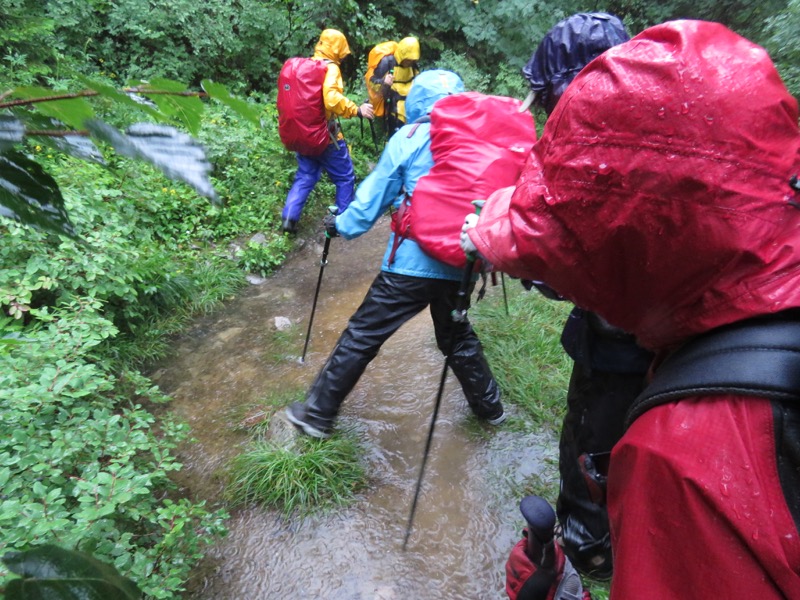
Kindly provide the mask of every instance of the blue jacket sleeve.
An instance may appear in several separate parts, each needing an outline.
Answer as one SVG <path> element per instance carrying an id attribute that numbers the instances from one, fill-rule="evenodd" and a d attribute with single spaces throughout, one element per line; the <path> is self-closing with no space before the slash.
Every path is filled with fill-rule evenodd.
<path id="1" fill-rule="evenodd" d="M 402 188 L 404 179 L 404 165 L 406 157 L 400 143 L 400 138 L 396 134 L 388 142 L 375 168 L 357 188 L 354 199 L 345 211 L 336 217 L 336 228 L 340 235 L 346 239 L 352 239 L 361 235 L 368 231 L 394 202 L 398 197 Z"/>

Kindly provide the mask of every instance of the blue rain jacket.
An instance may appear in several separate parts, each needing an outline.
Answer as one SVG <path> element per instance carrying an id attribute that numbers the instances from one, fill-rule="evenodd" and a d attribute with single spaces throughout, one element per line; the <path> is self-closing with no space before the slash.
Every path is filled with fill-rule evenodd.
<path id="1" fill-rule="evenodd" d="M 406 115 L 409 123 L 401 128 L 388 142 L 376 167 L 357 189 L 354 199 L 343 213 L 336 217 L 336 229 L 344 239 L 353 239 L 368 231 L 392 205 L 396 210 L 402 201 L 402 189 L 412 196 L 418 180 L 429 172 L 434 163 L 430 148 L 430 123 L 413 123 L 419 118 L 430 114 L 435 102 L 442 97 L 464 91 L 463 81 L 454 73 L 441 70 L 423 71 L 416 77 L 406 100 Z M 381 269 L 387 272 L 416 277 L 446 279 L 460 281 L 462 276 L 462 270 L 443 263 L 425 254 L 414 240 L 407 238 L 400 243 L 391 266 L 387 263 L 395 236 L 393 232 L 389 238 Z"/>

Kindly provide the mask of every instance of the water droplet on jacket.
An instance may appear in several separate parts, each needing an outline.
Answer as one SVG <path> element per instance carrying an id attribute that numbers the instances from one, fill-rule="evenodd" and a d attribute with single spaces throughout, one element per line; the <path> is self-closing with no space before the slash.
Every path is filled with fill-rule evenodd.
<path id="1" fill-rule="evenodd" d="M 605 163 L 601 163 L 598 167 L 598 173 L 602 175 L 608 175 L 611 171 L 611 167 L 607 164 Z"/>
<path id="2" fill-rule="evenodd" d="M 714 117 L 710 115 L 706 115 L 704 118 L 705 121 L 707 125 L 712 125 L 714 120 Z"/>
<path id="3" fill-rule="evenodd" d="M 681 114 L 688 114 L 689 110 L 689 106 L 688 102 L 684 102 L 681 106 Z"/>
<path id="4" fill-rule="evenodd" d="M 758 540 L 759 538 L 759 533 L 760 532 L 756 531 L 751 536 L 753 540 Z"/>
<path id="5" fill-rule="evenodd" d="M 664 107 L 661 107 L 658 111 L 657 113 L 659 118 L 664 118 L 666 114 L 666 111 Z"/>

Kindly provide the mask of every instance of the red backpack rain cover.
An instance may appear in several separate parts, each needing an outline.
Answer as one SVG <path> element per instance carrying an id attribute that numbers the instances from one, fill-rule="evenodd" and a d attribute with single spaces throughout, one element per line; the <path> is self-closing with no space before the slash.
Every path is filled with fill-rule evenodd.
<path id="1" fill-rule="evenodd" d="M 466 265 L 466 257 L 459 245 L 460 232 L 466 214 L 476 210 L 471 200 L 484 200 L 499 188 L 514 185 L 536 140 L 536 131 L 533 118 L 529 111 L 518 112 L 522 102 L 512 98 L 486 95 L 474 91 L 444 97 L 436 102 L 431 113 L 431 149 L 434 160 L 433 168 L 418 181 L 401 227 L 406 232 L 405 236 L 415 240 L 427 254 L 451 266 L 462 267 Z"/>
<path id="2" fill-rule="evenodd" d="M 323 153 L 329 144 L 330 139 L 325 112 L 322 91 L 323 84 L 327 71 L 327 61 L 296 57 L 286 60 L 279 74 L 277 102 L 278 114 L 278 128 L 280 139 L 287 149 L 308 156 L 317 156 Z"/>

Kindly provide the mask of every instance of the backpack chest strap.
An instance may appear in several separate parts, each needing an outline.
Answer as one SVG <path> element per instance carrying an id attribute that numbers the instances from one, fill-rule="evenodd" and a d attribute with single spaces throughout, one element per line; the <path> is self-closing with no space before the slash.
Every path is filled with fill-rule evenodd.
<path id="1" fill-rule="evenodd" d="M 691 396 L 726 395 L 732 394 L 754 396 L 783 401 L 800 402 L 800 321 L 787 318 L 760 318 L 746 321 L 721 328 L 698 337 L 666 359 L 656 372 L 651 382 L 634 401 L 626 417 L 625 428 L 629 427 L 636 418 L 653 407 Z"/>

